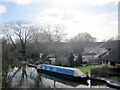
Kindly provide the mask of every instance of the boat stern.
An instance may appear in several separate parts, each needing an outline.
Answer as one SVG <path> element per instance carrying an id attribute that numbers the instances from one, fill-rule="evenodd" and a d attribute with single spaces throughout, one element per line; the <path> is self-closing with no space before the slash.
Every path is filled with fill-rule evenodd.
<path id="1" fill-rule="evenodd" d="M 37 69 L 41 69 L 42 64 L 41 64 L 37 66 Z"/>

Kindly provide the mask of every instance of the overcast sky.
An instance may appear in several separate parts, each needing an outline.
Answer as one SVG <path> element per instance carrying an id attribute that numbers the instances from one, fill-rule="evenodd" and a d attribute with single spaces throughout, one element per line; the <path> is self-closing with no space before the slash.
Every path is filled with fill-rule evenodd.
<path id="1" fill-rule="evenodd" d="M 64 26 L 64 31 L 69 34 L 68 35 L 67 37 L 69 38 L 74 36 L 82 32 L 87 32 L 91 34 L 92 36 L 96 37 L 98 41 L 99 41 L 113 37 L 117 36 L 118 32 L 118 1 L 120 0 L 1 0 L 0 3 L 0 13 L 1 17 L 0 24 L 13 21 L 21 20 L 30 21 L 34 23 L 34 24 L 43 25 L 49 24 L 50 25 L 60 24 L 60 25 Z"/>

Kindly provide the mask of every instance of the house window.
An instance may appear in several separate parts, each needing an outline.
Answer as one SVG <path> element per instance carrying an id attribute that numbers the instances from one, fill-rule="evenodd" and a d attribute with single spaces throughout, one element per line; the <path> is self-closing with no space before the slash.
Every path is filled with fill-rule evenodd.
<path id="1" fill-rule="evenodd" d="M 120 68 L 120 64 L 115 65 L 119 68 Z"/>
<path id="2" fill-rule="evenodd" d="M 45 67 L 43 66 L 40 68 L 45 69 Z"/>
<path id="3" fill-rule="evenodd" d="M 53 71 L 56 71 L 57 69 L 58 68 L 53 68 Z"/>
<path id="4" fill-rule="evenodd" d="M 63 71 L 61 70 L 60 68 L 59 72 Z"/>
<path id="5" fill-rule="evenodd" d="M 106 64 L 108 64 L 108 61 L 106 61 Z"/>
<path id="6" fill-rule="evenodd" d="M 47 66 L 47 70 L 50 70 L 49 66 L 48 68 Z"/>
<path id="7" fill-rule="evenodd" d="M 104 63 L 105 63 L 104 59 L 103 62 Z"/>
<path id="8" fill-rule="evenodd" d="M 69 73 L 71 71 L 67 70 L 66 73 Z"/>
<path id="9" fill-rule="evenodd" d="M 115 63 L 114 62 L 110 62 L 110 65 L 115 66 Z"/>

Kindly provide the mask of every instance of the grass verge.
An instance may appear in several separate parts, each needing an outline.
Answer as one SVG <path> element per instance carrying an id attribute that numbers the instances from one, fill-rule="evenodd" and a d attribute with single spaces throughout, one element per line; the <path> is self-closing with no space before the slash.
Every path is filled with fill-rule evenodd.
<path id="1" fill-rule="evenodd" d="M 86 66 L 76 67 L 73 68 L 80 69 L 80 71 L 84 73 L 85 75 L 87 71 L 88 74 L 90 74 L 90 69 L 97 67 L 98 66 L 92 65 L 88 65 L 90 66 Z"/>
<path id="2" fill-rule="evenodd" d="M 110 78 L 113 80 L 118 81 L 120 82 L 120 77 L 114 77 L 116 76 Z"/>

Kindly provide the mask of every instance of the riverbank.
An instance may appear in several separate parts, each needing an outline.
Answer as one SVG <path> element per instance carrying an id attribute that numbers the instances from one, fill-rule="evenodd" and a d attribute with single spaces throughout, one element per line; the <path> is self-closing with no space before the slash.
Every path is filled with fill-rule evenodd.
<path id="1" fill-rule="evenodd" d="M 118 88 L 120 89 L 120 77 L 114 76 L 105 77 L 95 76 L 97 77 L 89 75 L 91 74 L 91 69 L 98 67 L 99 66 L 91 65 L 89 66 L 75 67 L 73 68 L 81 69 L 79 70 L 85 74 L 86 74 L 86 71 L 90 77 L 90 79 L 101 81 L 102 81 L 107 84 L 107 85 L 111 87 L 119 89 Z"/>
<path id="2" fill-rule="evenodd" d="M 111 79 L 106 77 L 90 77 L 91 80 L 98 80 L 99 82 L 99 80 L 105 83 L 110 87 L 118 89 L 120 89 L 120 82 L 116 80 Z"/>
<path id="3" fill-rule="evenodd" d="M 92 68 L 96 68 L 98 66 L 92 65 L 88 66 L 76 67 L 73 68 L 81 69 L 80 70 L 81 72 L 85 74 L 86 74 L 86 71 L 90 77 L 91 80 L 95 80 L 104 82 L 105 83 L 109 86 L 111 87 L 118 88 L 120 87 L 120 81 L 119 83 L 120 77 L 116 78 L 117 77 L 104 77 L 94 76 L 90 76 L 90 71 Z M 36 69 L 37 65 L 30 64 L 27 66 L 34 67 L 35 67 Z"/>
<path id="4" fill-rule="evenodd" d="M 98 66 L 92 65 L 88 65 L 90 66 L 87 66 L 75 67 L 74 68 L 78 69 L 85 74 L 86 74 L 87 71 L 88 75 L 90 75 L 90 70 L 97 67 Z"/>
<path id="5" fill-rule="evenodd" d="M 88 75 L 90 75 L 90 70 L 96 67 L 98 67 L 94 65 L 91 65 L 87 66 L 75 67 L 73 68 L 79 69 L 82 73 L 86 74 L 87 71 Z M 32 64 L 28 64 L 29 67 L 35 67 L 36 69 L 37 65 Z"/>
<path id="6" fill-rule="evenodd" d="M 107 85 L 114 87 L 116 87 L 117 88 L 118 86 L 120 90 L 120 74 L 117 72 L 120 72 L 120 69 L 119 68 L 111 67 L 101 67 L 103 66 L 96 68 L 95 69 L 91 69 L 91 79 L 94 79 L 104 81 L 108 84 Z"/>

